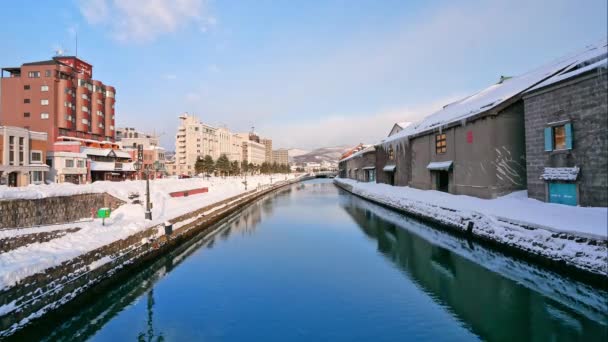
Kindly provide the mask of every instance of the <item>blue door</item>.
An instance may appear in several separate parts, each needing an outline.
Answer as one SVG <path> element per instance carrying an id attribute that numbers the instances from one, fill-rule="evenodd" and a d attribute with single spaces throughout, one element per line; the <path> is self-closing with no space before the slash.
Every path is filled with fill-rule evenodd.
<path id="1" fill-rule="evenodd" d="M 575 206 L 577 205 L 576 188 L 576 184 L 572 183 L 549 183 L 549 202 L 570 205 Z"/>

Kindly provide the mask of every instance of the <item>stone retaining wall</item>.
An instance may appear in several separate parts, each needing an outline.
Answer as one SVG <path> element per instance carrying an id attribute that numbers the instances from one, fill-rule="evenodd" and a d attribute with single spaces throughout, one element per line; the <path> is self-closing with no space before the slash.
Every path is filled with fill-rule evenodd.
<path id="1" fill-rule="evenodd" d="M 207 232 L 207 229 L 246 205 L 275 190 L 301 180 L 280 182 L 264 190 L 253 190 L 210 205 L 170 220 L 175 228 L 170 238 L 162 234 L 164 230 L 162 225 L 154 226 L 94 250 L 37 274 L 29 276 L 13 286 L 0 291 L 0 306 L 11 304 L 15 308 L 0 318 L 0 338 L 10 335 L 28 323 L 31 318 L 39 317 L 48 312 L 58 308 L 67 303 L 97 284 L 109 282 L 121 275 L 128 274 L 129 270 L 142 265 L 175 248 L 200 233 Z"/>
<path id="2" fill-rule="evenodd" d="M 0 228 L 32 227 L 33 226 L 68 223 L 91 217 L 91 209 L 96 210 L 103 207 L 108 207 L 115 209 L 124 203 L 124 202 L 106 193 L 93 193 L 68 196 L 49 197 L 37 199 L 26 199 L 0 200 Z"/>

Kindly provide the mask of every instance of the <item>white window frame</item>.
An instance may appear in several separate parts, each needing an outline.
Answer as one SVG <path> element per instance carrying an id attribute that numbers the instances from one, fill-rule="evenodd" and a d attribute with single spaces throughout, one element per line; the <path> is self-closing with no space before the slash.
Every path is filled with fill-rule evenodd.
<path id="1" fill-rule="evenodd" d="M 49 105 L 49 100 L 47 99 L 41 99 L 41 105 Z"/>
<path id="2" fill-rule="evenodd" d="M 46 120 L 50 119 L 49 118 L 49 113 L 44 112 L 40 114 L 41 119 Z"/>
<path id="3" fill-rule="evenodd" d="M 43 154 L 41 150 L 31 150 L 30 153 L 30 163 L 33 163 L 40 164 L 44 161 L 42 161 Z M 40 155 L 40 160 L 34 160 L 33 155 L 36 154 Z"/>
<path id="4" fill-rule="evenodd" d="M 42 85 L 41 88 L 41 92 L 48 92 L 49 90 L 49 86 L 47 85 Z"/>

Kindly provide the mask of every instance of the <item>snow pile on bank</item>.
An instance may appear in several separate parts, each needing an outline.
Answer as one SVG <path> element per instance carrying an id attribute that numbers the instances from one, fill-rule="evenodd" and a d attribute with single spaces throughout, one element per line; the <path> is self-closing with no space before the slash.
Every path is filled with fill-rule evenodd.
<path id="1" fill-rule="evenodd" d="M 83 229 L 48 242 L 31 244 L 0 254 L 0 289 L 11 286 L 20 280 L 88 252 L 118 240 L 123 239 L 142 230 L 190 212 L 245 192 L 244 179 L 240 177 L 231 177 L 225 178 L 213 177 L 207 180 L 202 178 L 180 179 L 162 179 L 150 181 L 151 202 L 153 203 L 152 214 L 153 220 L 149 221 L 144 220 L 145 204 L 130 204 L 129 193 L 138 192 L 140 200 L 145 203 L 145 181 L 107 182 L 97 182 L 87 185 L 59 184 L 27 187 L 23 190 L 11 188 L 5 192 L 1 190 L 0 195 L 4 198 L 39 198 L 49 196 L 68 195 L 95 192 L 107 192 L 128 202 L 112 212 L 103 226 L 100 219 L 87 222 L 29 228 L 24 230 L 37 232 L 50 231 L 78 227 Z M 293 175 L 279 175 L 267 176 L 247 176 L 248 190 L 252 190 L 259 186 L 297 177 Z M 170 197 L 169 192 L 192 189 L 208 186 L 209 192 L 185 197 Z M 20 235 L 23 229 L 9 229 L 0 231 L 0 238 L 8 238 Z"/>
<path id="2" fill-rule="evenodd" d="M 487 200 L 461 195 L 453 195 L 436 191 L 414 189 L 409 187 L 397 187 L 384 184 L 362 183 L 348 179 L 336 179 L 335 181 L 352 188 L 353 193 L 404 211 L 434 220 L 444 224 L 466 230 L 469 223 L 473 223 L 473 234 L 553 260 L 558 260 L 590 272 L 608 275 L 608 251 L 605 243 L 598 245 L 587 244 L 588 238 L 603 240 L 607 240 L 608 208 L 585 208 L 546 203 L 527 198 L 525 191 L 495 199 Z M 573 238 L 560 238 L 564 233 L 573 234 Z"/>

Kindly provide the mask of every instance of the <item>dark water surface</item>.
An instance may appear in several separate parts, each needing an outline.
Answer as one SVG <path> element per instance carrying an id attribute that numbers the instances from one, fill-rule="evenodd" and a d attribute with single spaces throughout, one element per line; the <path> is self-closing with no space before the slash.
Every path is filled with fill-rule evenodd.
<path id="1" fill-rule="evenodd" d="M 430 227 L 417 221 L 367 202 L 338 189 L 329 181 L 317 180 L 294 185 L 259 201 L 220 225 L 213 236 L 196 239 L 110 289 L 96 294 L 84 305 L 55 313 L 13 337 L 20 340 L 169 341 L 456 341 L 468 340 L 523 341 L 608 341 L 607 293 Z"/>

